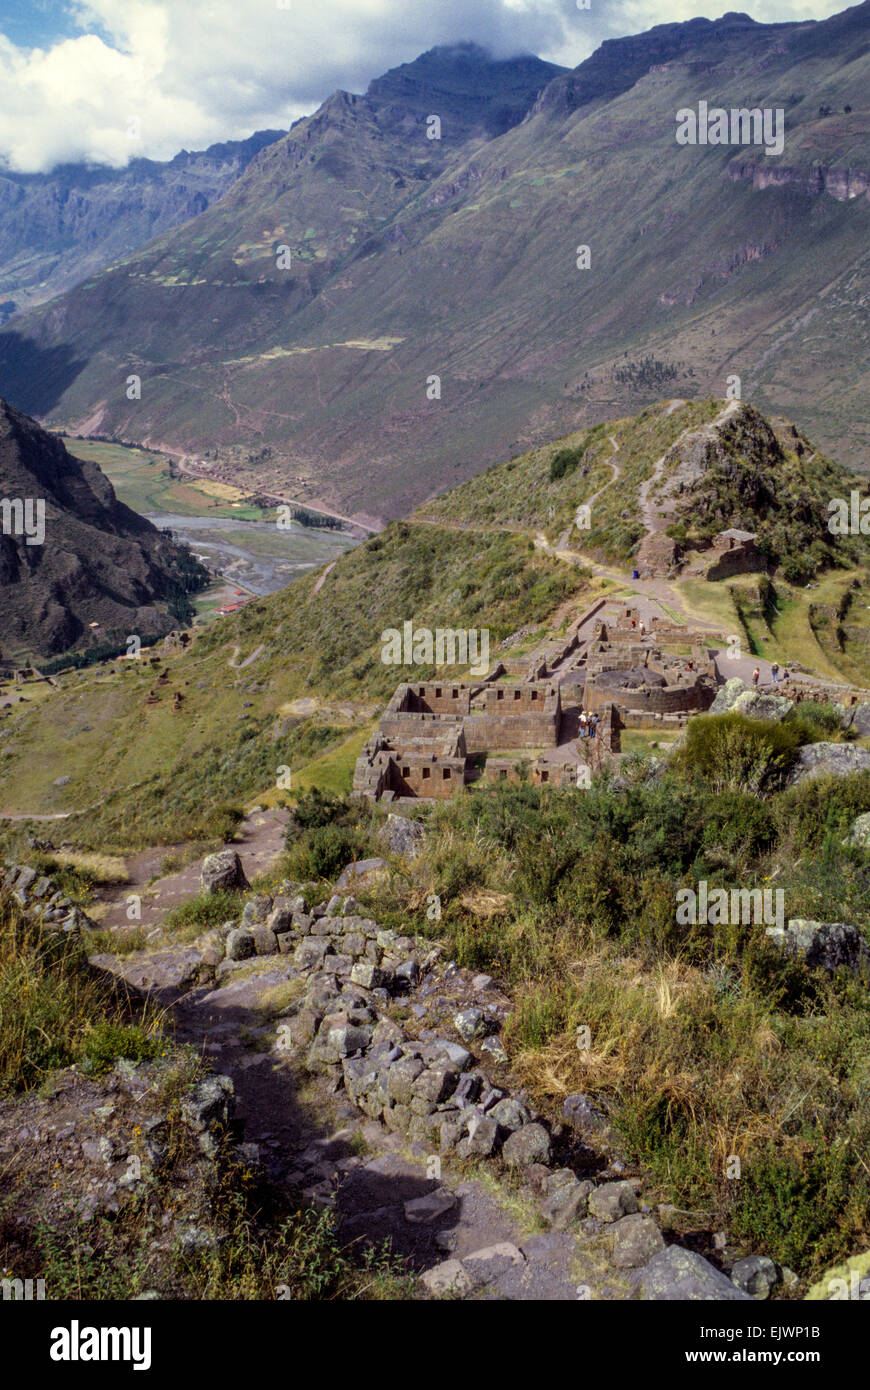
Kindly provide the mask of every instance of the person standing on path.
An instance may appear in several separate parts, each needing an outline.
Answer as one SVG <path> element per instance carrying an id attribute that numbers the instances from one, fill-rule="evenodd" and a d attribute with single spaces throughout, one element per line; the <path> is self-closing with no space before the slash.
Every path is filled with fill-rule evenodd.
<path id="1" fill-rule="evenodd" d="M 579 723 L 580 737 L 584 739 L 587 737 L 588 729 L 588 720 L 586 712 L 582 709 L 581 709 L 579 717 Z"/>
<path id="2" fill-rule="evenodd" d="M 753 673 L 752 678 L 753 685 L 757 688 L 758 686 L 760 675 L 760 671 L 758 667 L 756 667 Z"/>
<path id="3" fill-rule="evenodd" d="M 771 665 L 771 672 L 774 685 L 779 682 L 779 666 L 776 662 Z"/>

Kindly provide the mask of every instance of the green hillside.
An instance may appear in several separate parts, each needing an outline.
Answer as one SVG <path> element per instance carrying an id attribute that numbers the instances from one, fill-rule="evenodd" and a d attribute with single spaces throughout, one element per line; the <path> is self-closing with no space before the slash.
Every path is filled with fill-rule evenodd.
<path id="1" fill-rule="evenodd" d="M 427 677 L 432 670 L 381 664 L 381 632 L 411 619 L 417 626 L 489 629 L 494 662 L 497 644 L 521 626 L 543 624 L 563 599 L 589 589 L 589 574 L 536 551 L 528 539 L 505 534 L 477 535 L 399 523 L 339 559 L 325 577 L 307 577 L 204 630 L 187 654 L 145 653 L 141 663 L 123 661 L 84 672 L 64 673 L 50 699 L 12 707 L 1 730 L 0 810 L 46 814 L 92 808 L 63 825 L 80 843 L 103 849 L 208 836 L 210 812 L 221 802 L 255 798 L 275 787 L 279 766 L 300 769 L 326 750 L 337 752 L 371 723 L 400 680 Z M 174 691 L 182 693 L 182 709 L 174 710 Z M 157 704 L 144 704 L 151 689 L 157 690 Z M 60 789 L 54 783 L 60 774 L 71 779 Z"/>

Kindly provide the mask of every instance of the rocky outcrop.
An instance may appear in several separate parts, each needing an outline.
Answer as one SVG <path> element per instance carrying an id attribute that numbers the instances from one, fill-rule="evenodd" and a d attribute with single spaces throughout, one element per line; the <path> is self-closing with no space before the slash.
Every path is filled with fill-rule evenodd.
<path id="1" fill-rule="evenodd" d="M 0 497 L 11 510 L 0 526 L 0 601 L 2 605 L 4 655 L 20 650 L 50 656 L 76 645 L 113 639 L 121 650 L 130 632 L 142 640 L 164 634 L 177 625 L 163 606 L 181 591 L 201 586 L 208 574 L 187 550 L 116 499 L 113 488 L 96 465 L 70 456 L 61 441 L 0 399 Z"/>
<path id="2" fill-rule="evenodd" d="M 794 785 L 818 776 L 845 776 L 870 769 L 870 751 L 847 744 L 818 742 L 800 748 L 794 765 L 787 776 L 787 784 Z"/>
<path id="3" fill-rule="evenodd" d="M 857 973 L 870 959 L 870 951 L 862 934 L 855 926 L 844 923 L 826 923 L 805 919 L 790 919 L 786 927 L 766 927 L 767 938 L 788 954 L 802 959 L 808 967 L 820 968 L 832 973 L 841 967 Z"/>
<path id="4" fill-rule="evenodd" d="M 73 938 L 86 929 L 95 929 L 95 925 L 80 906 L 76 905 L 57 885 L 52 878 L 27 865 L 7 860 L 0 864 L 0 887 L 9 892 L 24 916 L 41 922 L 44 929 Z"/>
<path id="5" fill-rule="evenodd" d="M 671 1246 L 655 1256 L 641 1272 L 637 1283 L 637 1297 L 642 1300 L 737 1301 L 751 1301 L 751 1295 L 745 1292 L 696 1252 L 676 1246 Z"/>
<path id="6" fill-rule="evenodd" d="M 793 707 L 793 702 L 787 698 L 759 691 L 738 677 L 730 678 L 719 690 L 709 710 L 709 714 L 719 714 L 733 711 L 749 717 L 770 720 L 783 720 Z"/>

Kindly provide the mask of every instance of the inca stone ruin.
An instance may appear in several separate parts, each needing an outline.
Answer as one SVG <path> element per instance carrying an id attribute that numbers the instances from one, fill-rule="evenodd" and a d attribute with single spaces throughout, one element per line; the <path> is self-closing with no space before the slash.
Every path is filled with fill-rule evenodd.
<path id="1" fill-rule="evenodd" d="M 644 624 L 638 609 L 602 599 L 571 625 L 565 636 L 548 641 L 523 658 L 502 657 L 487 675 L 472 683 L 448 679 L 400 684 L 355 766 L 354 791 L 375 800 L 442 799 L 478 780 L 513 780 L 525 775 L 535 784 L 577 785 L 584 767 L 592 767 L 620 749 L 620 730 L 632 728 L 680 727 L 690 715 L 707 710 L 714 700 L 718 680 L 714 658 L 705 643 L 709 638 L 657 617 Z M 595 739 L 579 738 L 580 709 L 599 716 Z"/>

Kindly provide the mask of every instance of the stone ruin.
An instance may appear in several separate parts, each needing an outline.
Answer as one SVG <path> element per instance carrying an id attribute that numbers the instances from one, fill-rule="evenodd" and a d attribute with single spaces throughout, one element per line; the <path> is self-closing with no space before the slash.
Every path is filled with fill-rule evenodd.
<path id="1" fill-rule="evenodd" d="M 375 736 L 367 743 L 355 767 L 353 792 L 375 799 L 394 800 L 406 798 L 440 799 L 447 797 L 481 775 L 517 775 L 522 752 L 557 747 L 563 722 L 559 686 L 549 682 L 499 682 L 505 668 L 500 665 L 490 677 L 476 683 L 437 681 L 400 685 L 385 711 Z M 549 781 L 549 771 L 540 758 L 531 760 L 533 780 Z M 507 750 L 520 756 L 486 763 L 482 771 L 480 755 Z"/>
<path id="2" fill-rule="evenodd" d="M 689 716 L 706 711 L 713 702 L 718 682 L 714 660 L 696 634 L 661 619 L 653 618 L 645 632 L 637 609 L 626 608 L 612 623 L 598 622 L 586 653 L 582 706 L 588 711 L 607 711 L 617 728 L 655 728 L 663 721 L 681 726 Z M 678 653 L 672 649 L 677 646 L 683 649 Z"/>
<path id="3" fill-rule="evenodd" d="M 756 533 L 730 528 L 717 534 L 705 548 L 694 548 L 687 554 L 679 542 L 662 531 L 651 532 L 640 542 L 635 559 L 635 565 L 642 579 L 658 577 L 697 576 L 712 581 L 747 573 L 767 572 L 769 567 L 767 557 L 758 549 Z"/>
<path id="4" fill-rule="evenodd" d="M 548 640 L 527 658 L 503 658 L 491 673 L 475 683 L 444 680 L 400 684 L 356 764 L 353 791 L 376 801 L 444 800 L 476 780 L 513 782 L 525 778 L 537 785 L 581 786 L 583 767 L 593 771 L 619 750 L 621 729 L 679 727 L 693 714 L 703 712 L 712 704 L 718 682 L 714 662 L 700 636 L 663 618 L 651 618 L 648 629 L 636 608 L 599 600 L 564 636 Z M 580 707 L 599 717 L 595 739 L 579 738 Z"/>

